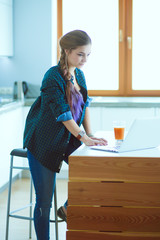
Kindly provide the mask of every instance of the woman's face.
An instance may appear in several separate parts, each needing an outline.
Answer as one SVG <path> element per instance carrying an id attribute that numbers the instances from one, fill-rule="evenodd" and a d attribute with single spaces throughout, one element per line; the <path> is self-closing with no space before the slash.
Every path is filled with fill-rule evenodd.
<path id="1" fill-rule="evenodd" d="M 66 50 L 66 53 L 68 57 L 68 64 L 69 68 L 79 68 L 83 67 L 83 66 L 86 62 L 91 52 L 91 44 L 87 44 L 89 45 L 86 45 L 78 47 L 77 48 L 70 51 L 68 50 Z"/>

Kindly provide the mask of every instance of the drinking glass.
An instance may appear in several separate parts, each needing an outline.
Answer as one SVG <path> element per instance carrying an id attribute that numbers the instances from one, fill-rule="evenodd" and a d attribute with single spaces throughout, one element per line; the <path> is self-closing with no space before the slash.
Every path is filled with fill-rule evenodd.
<path id="1" fill-rule="evenodd" d="M 120 120 L 117 120 L 113 121 L 114 134 L 116 142 L 116 145 L 120 145 L 123 141 L 124 140 L 125 124 L 126 124 L 125 121 Z"/>

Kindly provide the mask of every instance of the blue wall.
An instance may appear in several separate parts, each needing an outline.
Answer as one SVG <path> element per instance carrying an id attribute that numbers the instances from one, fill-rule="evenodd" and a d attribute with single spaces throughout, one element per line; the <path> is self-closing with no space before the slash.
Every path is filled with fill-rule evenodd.
<path id="1" fill-rule="evenodd" d="M 14 56 L 10 58 L 0 58 L 0 87 L 12 87 L 15 80 L 16 81 L 26 81 L 40 86 L 44 73 L 51 66 L 52 62 L 51 32 L 52 22 L 52 17 L 51 0 L 13 0 L 13 22 Z"/>

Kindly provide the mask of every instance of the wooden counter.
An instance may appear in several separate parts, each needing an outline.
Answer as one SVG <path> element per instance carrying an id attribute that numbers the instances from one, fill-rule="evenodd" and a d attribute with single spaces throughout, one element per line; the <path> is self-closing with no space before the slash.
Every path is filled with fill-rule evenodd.
<path id="1" fill-rule="evenodd" d="M 160 239 L 160 149 L 147 150 L 132 152 L 121 154 L 103 152 L 95 150 L 82 146 L 69 157 L 69 179 L 68 198 L 67 229 L 67 240 L 134 240 L 147 240 Z"/>

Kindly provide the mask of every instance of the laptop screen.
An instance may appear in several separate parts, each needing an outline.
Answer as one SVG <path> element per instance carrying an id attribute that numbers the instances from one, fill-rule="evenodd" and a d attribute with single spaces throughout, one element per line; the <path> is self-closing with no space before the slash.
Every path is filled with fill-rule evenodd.
<path id="1" fill-rule="evenodd" d="M 119 152 L 137 150 L 151 148 L 156 147 L 160 145 L 160 118 L 156 117 L 158 118 L 147 118 L 135 119 L 129 130 L 127 135 L 125 139 L 120 148 Z"/>

